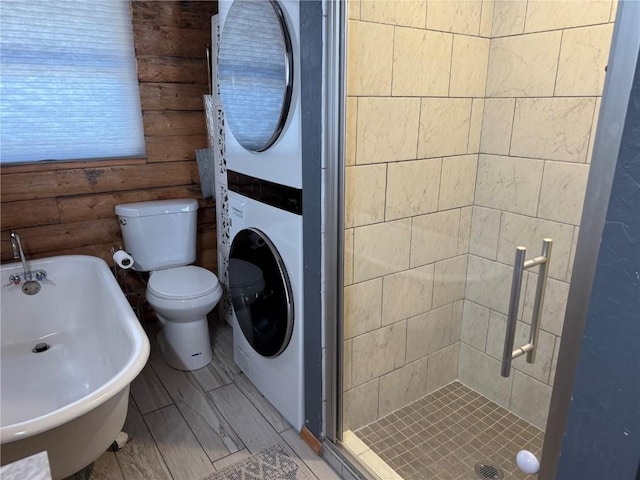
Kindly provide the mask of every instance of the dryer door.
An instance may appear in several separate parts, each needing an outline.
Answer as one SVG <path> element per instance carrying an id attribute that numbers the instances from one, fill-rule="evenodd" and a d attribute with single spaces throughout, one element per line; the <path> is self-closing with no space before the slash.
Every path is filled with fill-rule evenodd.
<path id="1" fill-rule="evenodd" d="M 265 357 L 275 357 L 284 351 L 290 340 L 293 329 L 294 319 L 293 296 L 289 279 L 283 260 L 274 245 L 264 233 L 254 228 L 240 230 L 232 241 L 229 258 L 229 285 L 234 311 L 240 327 L 246 339 L 256 352 Z"/>
<path id="2" fill-rule="evenodd" d="M 291 41 L 283 13 L 277 2 L 260 0 L 236 0 L 229 8 L 221 34 L 218 56 L 218 71 L 220 95 L 227 123 L 233 135 L 241 146 L 252 152 L 264 152 L 276 142 L 286 122 L 291 102 L 293 83 L 293 55 Z"/>

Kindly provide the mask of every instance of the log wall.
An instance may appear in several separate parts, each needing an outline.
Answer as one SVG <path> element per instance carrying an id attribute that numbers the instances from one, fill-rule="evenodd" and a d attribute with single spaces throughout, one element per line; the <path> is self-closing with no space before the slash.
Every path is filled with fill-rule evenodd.
<path id="1" fill-rule="evenodd" d="M 114 207 L 117 203 L 186 197 L 198 198 L 200 205 L 198 225 L 198 264 L 216 271 L 216 257 L 215 209 L 212 202 L 201 198 L 195 150 L 207 146 L 206 127 L 202 96 L 208 93 L 208 71 L 205 51 L 210 41 L 210 18 L 217 10 L 217 1 L 131 1 L 131 9 L 146 148 L 146 158 L 99 160 L 74 162 L 3 166 L 0 174 L 1 261 L 12 261 L 8 232 L 13 229 L 19 231 L 28 259 L 63 254 L 87 254 L 99 256 L 111 263 L 110 247 L 122 244 L 119 226 L 114 214 Z"/>

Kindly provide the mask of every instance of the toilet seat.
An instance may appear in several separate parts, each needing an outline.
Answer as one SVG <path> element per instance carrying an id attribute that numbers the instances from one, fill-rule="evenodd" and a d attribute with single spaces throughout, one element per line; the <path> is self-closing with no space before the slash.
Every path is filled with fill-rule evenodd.
<path id="1" fill-rule="evenodd" d="M 206 269 L 192 265 L 154 271 L 150 276 L 147 288 L 149 292 L 159 298 L 171 300 L 184 300 L 202 297 L 210 294 L 221 288 L 217 278 L 213 273 Z"/>

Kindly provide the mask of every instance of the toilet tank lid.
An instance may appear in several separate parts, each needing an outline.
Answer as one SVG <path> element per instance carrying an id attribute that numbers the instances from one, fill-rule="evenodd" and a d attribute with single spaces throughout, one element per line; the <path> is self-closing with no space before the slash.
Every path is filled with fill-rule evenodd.
<path id="1" fill-rule="evenodd" d="M 132 203 L 120 204 L 115 206 L 115 215 L 123 217 L 140 217 L 173 213 L 186 213 L 198 210 L 198 203 L 196 199 L 188 198 L 178 199 L 138 202 Z"/>

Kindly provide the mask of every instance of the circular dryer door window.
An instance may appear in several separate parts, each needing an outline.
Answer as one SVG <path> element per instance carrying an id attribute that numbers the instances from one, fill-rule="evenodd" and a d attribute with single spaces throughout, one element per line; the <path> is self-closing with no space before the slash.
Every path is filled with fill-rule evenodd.
<path id="1" fill-rule="evenodd" d="M 233 239 L 229 258 L 229 285 L 234 310 L 237 320 L 245 338 L 255 351 L 266 357 L 275 357 L 284 351 L 290 340 L 293 329 L 294 317 L 294 307 L 290 281 L 282 259 L 274 245 L 265 234 L 255 228 L 249 228 L 240 231 Z"/>
<path id="2" fill-rule="evenodd" d="M 293 55 L 291 41 L 281 7 L 274 1 L 236 0 L 231 6 L 227 14 L 221 35 L 218 56 L 218 75 L 220 94 L 226 121 L 234 137 L 242 147 L 253 152 L 264 152 L 277 140 L 284 127 L 291 102 L 293 83 Z"/>

